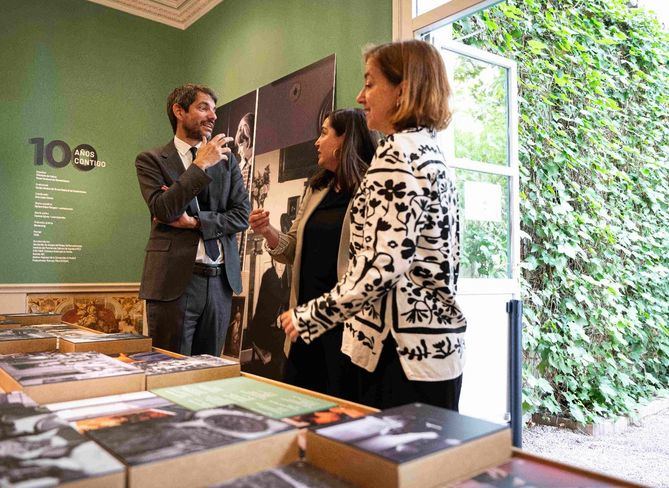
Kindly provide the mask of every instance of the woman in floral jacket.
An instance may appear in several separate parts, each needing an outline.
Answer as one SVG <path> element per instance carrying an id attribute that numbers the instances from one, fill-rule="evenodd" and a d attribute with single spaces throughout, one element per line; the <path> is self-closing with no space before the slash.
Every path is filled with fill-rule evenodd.
<path id="1" fill-rule="evenodd" d="M 282 314 L 279 320 L 287 335 L 294 340 L 299 336 L 307 343 L 338 324 L 344 324 L 342 350 L 358 368 L 358 401 L 381 409 L 417 401 L 457 410 L 462 378 L 466 321 L 455 299 L 460 254 L 458 209 L 454 178 L 436 141 L 436 131 L 445 129 L 451 118 L 449 103 L 450 88 L 442 58 L 434 47 L 422 41 L 412 40 L 376 46 L 365 53 L 365 84 L 357 99 L 366 112 L 368 127 L 386 133 L 353 200 L 351 215 L 348 271 L 330 292 Z"/>

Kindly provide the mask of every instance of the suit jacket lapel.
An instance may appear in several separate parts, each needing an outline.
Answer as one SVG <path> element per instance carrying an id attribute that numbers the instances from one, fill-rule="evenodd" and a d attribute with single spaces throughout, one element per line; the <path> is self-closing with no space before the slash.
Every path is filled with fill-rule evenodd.
<path id="1" fill-rule="evenodd" d="M 214 211 L 222 206 L 220 201 L 223 191 L 222 184 L 223 186 L 223 172 L 226 170 L 223 166 L 223 162 L 208 168 L 207 173 L 212 179 L 208 186 L 208 197 L 210 208 Z"/>
<path id="2" fill-rule="evenodd" d="M 184 165 L 172 140 L 162 148 L 162 155 L 166 169 L 171 178 L 176 181 L 185 170 Z"/>

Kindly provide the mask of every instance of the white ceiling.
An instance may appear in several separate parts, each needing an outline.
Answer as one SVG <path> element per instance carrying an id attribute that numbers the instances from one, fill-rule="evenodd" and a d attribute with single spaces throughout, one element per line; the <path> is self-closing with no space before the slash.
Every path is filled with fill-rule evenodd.
<path id="1" fill-rule="evenodd" d="M 224 0 L 88 0 L 88 1 L 102 5 L 178 28 L 183 30 L 187 28 L 214 7 Z"/>

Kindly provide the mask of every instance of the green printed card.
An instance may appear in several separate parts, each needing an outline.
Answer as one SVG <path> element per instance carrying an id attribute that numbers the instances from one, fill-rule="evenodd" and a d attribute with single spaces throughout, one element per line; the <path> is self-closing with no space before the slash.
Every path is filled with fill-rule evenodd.
<path id="1" fill-rule="evenodd" d="M 233 404 L 240 406 L 276 419 L 308 413 L 333 407 L 335 403 L 286 389 L 263 382 L 241 377 L 225 379 L 157 389 L 151 391 L 156 394 L 175 403 L 192 410 L 199 410 Z"/>

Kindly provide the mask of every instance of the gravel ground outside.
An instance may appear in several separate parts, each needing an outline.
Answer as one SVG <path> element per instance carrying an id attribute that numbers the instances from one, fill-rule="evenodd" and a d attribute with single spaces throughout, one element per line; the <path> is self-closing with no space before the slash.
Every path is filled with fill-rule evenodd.
<path id="1" fill-rule="evenodd" d="M 566 429 L 538 425 L 525 428 L 523 434 L 523 450 L 562 462 L 600 472 L 647 486 L 669 488 L 669 406 L 664 399 L 663 408 L 659 412 L 642 418 L 637 426 L 631 426 L 623 432 L 600 437 L 594 437 L 582 434 Z"/>

